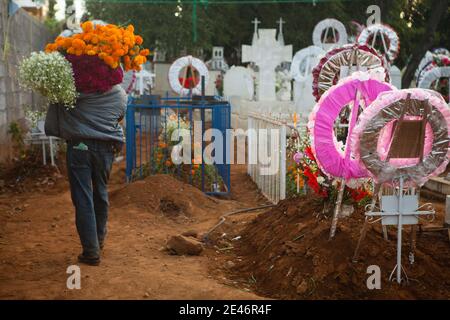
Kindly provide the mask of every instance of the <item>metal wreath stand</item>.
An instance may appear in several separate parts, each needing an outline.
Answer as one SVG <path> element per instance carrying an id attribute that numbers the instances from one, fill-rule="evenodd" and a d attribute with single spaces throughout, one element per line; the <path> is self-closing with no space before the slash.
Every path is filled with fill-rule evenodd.
<path id="1" fill-rule="evenodd" d="M 448 145 L 448 133 L 446 119 L 439 111 L 430 104 L 428 99 L 423 100 L 411 99 L 411 92 L 406 99 L 394 102 L 381 110 L 367 125 L 360 134 L 361 160 L 377 181 L 375 185 L 372 202 L 366 206 L 365 219 L 352 261 L 357 262 L 359 256 L 361 245 L 366 235 L 369 225 L 381 221 L 382 226 L 397 225 L 397 262 L 388 280 L 392 281 L 395 273 L 395 281 L 400 284 L 402 280 L 402 272 L 405 276 L 406 282 L 410 282 L 402 263 L 402 231 L 404 225 L 411 225 L 409 263 L 413 265 L 416 240 L 416 226 L 421 219 L 434 220 L 435 211 L 430 203 L 426 203 L 419 207 L 420 188 L 416 188 L 418 179 L 423 179 L 434 172 L 443 163 L 447 163 Z M 391 137 L 386 160 L 381 160 L 376 153 L 376 149 L 373 145 L 378 138 L 382 127 L 394 119 L 394 128 Z M 417 165 L 395 169 L 389 163 L 389 159 L 405 159 L 418 157 L 419 161 Z M 425 158 L 424 154 L 425 142 L 425 135 L 427 122 L 435 135 L 431 152 Z M 407 114 L 414 116 L 414 120 L 408 119 Z M 420 114 L 421 119 L 417 120 Z"/>

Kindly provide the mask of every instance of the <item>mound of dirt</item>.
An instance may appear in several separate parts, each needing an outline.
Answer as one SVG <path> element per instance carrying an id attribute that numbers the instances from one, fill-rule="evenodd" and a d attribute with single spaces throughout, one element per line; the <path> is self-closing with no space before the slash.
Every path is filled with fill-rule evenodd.
<path id="1" fill-rule="evenodd" d="M 206 195 L 200 190 L 169 175 L 160 174 L 147 177 L 147 178 L 128 184 L 122 188 L 113 191 L 110 195 L 111 204 L 115 207 L 122 207 L 133 206 L 151 212 L 157 212 L 171 218 L 184 217 L 200 218 L 205 216 L 216 208 L 219 200 L 213 198 Z"/>
<path id="2" fill-rule="evenodd" d="M 328 241 L 330 221 L 321 214 L 323 205 L 320 200 L 313 197 L 304 198 L 285 200 L 271 210 L 261 214 L 240 231 L 241 239 L 235 242 L 233 258 L 224 271 L 231 279 L 250 287 L 259 294 L 269 297 L 283 299 L 405 299 L 450 298 L 450 248 L 448 236 L 443 232 L 426 232 L 417 234 L 417 246 L 414 265 L 408 264 L 409 242 L 408 230 L 404 230 L 403 263 L 409 278 L 409 284 L 400 286 L 388 280 L 396 261 L 396 228 L 390 228 L 389 233 L 390 242 L 383 240 L 380 223 L 376 223 L 369 228 L 361 249 L 360 259 L 355 264 L 351 261 L 360 233 L 364 218 L 362 211 L 354 213 L 351 217 L 341 219 L 334 240 Z M 366 283 L 368 277 L 367 268 L 371 265 L 379 265 L 381 272 L 381 290 L 369 290 Z"/>

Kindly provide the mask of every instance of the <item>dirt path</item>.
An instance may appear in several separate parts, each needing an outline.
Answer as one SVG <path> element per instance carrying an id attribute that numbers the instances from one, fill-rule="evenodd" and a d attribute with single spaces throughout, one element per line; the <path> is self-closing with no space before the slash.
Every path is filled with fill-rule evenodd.
<path id="1" fill-rule="evenodd" d="M 118 194 L 122 195 L 124 191 L 124 171 L 118 167 L 114 168 L 110 186 L 112 195 L 109 225 L 109 232 L 101 265 L 97 267 L 80 265 L 82 278 L 80 290 L 70 290 L 66 288 L 67 275 L 66 270 L 69 265 L 76 264 L 76 258 L 80 251 L 80 246 L 74 223 L 74 214 L 66 179 L 62 178 L 54 187 L 39 193 L 7 194 L 0 195 L 0 299 L 190 299 L 258 299 L 258 296 L 227 284 L 220 280 L 220 275 L 212 276 L 207 267 L 209 258 L 214 260 L 206 254 L 196 257 L 170 256 L 162 249 L 168 237 L 192 229 L 203 233 L 216 223 L 221 215 L 228 211 L 264 204 L 265 200 L 258 192 L 255 186 L 245 174 L 245 166 L 234 166 L 232 170 L 232 185 L 233 193 L 230 200 L 219 199 L 201 200 L 212 203 L 202 213 L 194 212 L 189 216 L 173 218 L 163 215 L 152 207 L 151 200 L 147 209 L 131 202 L 124 204 L 116 200 Z M 185 192 L 180 188 L 180 194 L 190 198 L 193 204 L 203 196 L 189 190 Z"/>

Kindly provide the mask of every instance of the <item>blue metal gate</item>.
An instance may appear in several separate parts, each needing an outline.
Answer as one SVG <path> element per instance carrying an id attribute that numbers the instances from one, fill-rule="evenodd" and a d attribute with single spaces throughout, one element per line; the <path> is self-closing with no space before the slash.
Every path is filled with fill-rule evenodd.
<path id="1" fill-rule="evenodd" d="M 198 99 L 161 97 L 150 95 L 146 95 L 138 98 L 129 97 L 126 116 L 126 176 L 128 182 L 150 175 L 163 173 L 168 174 L 173 174 L 182 180 L 198 187 L 207 194 L 229 194 L 230 188 L 229 139 L 230 119 L 230 104 L 215 97 L 203 97 Z M 222 150 L 215 149 L 211 155 L 222 154 L 222 161 L 216 161 L 211 164 L 205 163 L 204 154 L 205 148 L 210 144 L 201 139 L 201 153 L 200 158 L 194 159 L 190 163 L 174 164 L 171 157 L 171 150 L 180 141 L 171 141 L 171 134 L 175 128 L 188 130 L 191 140 L 194 136 L 194 121 L 201 124 L 201 138 L 207 129 L 217 129 L 221 134 L 223 139 Z"/>

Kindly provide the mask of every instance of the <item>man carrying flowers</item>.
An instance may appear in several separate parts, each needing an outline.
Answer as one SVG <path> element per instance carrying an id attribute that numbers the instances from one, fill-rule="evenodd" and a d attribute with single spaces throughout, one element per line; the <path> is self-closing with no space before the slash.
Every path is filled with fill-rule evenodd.
<path id="1" fill-rule="evenodd" d="M 82 33 L 75 34 L 70 37 L 60 37 L 46 47 L 46 52 L 60 52 L 71 63 L 75 85 L 78 96 L 73 108 L 67 108 L 57 104 L 50 105 L 47 115 L 45 127 L 46 134 L 67 140 L 67 167 L 72 199 L 76 213 L 76 227 L 84 250 L 78 257 L 79 262 L 97 266 L 100 262 L 100 252 L 103 247 L 107 230 L 108 208 L 108 199 L 107 184 L 112 166 L 115 151 L 121 148 L 124 141 L 123 131 L 119 123 L 124 118 L 127 97 L 120 84 L 123 78 L 122 66 L 125 70 L 140 70 L 141 64 L 145 63 L 149 51 L 140 47 L 143 41 L 141 37 L 134 34 L 133 25 L 123 28 L 113 25 L 94 25 L 89 21 L 82 24 Z"/>

